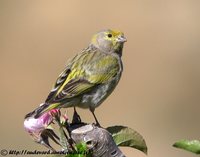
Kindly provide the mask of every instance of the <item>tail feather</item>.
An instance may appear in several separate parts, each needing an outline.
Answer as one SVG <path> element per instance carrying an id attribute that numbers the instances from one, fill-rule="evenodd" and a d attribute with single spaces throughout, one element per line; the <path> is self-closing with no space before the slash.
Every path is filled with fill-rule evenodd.
<path id="1" fill-rule="evenodd" d="M 35 113 L 35 111 L 33 111 L 25 115 L 24 119 L 26 119 L 33 116 Z"/>
<path id="2" fill-rule="evenodd" d="M 32 117 L 37 118 L 41 116 L 44 112 L 48 111 L 49 104 L 47 103 L 45 103 L 43 104 L 37 108 L 33 111 L 25 115 L 25 119 L 29 117 Z"/>
<path id="3" fill-rule="evenodd" d="M 34 118 L 37 118 L 41 116 L 44 112 L 48 111 L 49 104 L 47 103 L 45 103 L 39 107 L 35 110 L 35 113 Z"/>

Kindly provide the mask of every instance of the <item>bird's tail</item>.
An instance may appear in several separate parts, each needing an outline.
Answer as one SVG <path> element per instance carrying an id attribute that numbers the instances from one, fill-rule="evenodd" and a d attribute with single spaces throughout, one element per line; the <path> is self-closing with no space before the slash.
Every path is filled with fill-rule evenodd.
<path id="1" fill-rule="evenodd" d="M 26 118 L 31 117 L 38 118 L 39 117 L 46 112 L 50 111 L 52 109 L 57 108 L 58 104 L 53 104 L 43 103 L 42 105 L 37 108 L 33 111 L 29 113 L 24 117 Z"/>

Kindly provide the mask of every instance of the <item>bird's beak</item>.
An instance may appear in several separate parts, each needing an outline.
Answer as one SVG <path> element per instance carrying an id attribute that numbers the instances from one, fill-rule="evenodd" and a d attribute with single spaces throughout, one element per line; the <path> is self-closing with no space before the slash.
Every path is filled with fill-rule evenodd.
<path id="1" fill-rule="evenodd" d="M 127 41 L 127 40 L 124 36 L 120 36 L 117 38 L 117 42 L 123 43 Z"/>

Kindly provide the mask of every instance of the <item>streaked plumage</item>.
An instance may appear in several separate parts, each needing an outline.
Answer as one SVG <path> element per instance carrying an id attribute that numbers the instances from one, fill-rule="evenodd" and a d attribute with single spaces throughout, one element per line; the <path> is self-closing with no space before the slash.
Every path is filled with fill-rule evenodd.
<path id="1" fill-rule="evenodd" d="M 126 40 L 122 32 L 113 30 L 106 30 L 98 33 L 94 35 L 89 46 L 80 53 L 70 60 L 64 70 L 59 76 L 53 88 L 47 98 L 44 105 L 38 108 L 27 116 L 33 115 L 37 117 L 53 108 L 62 108 L 75 106 L 83 108 L 89 108 L 92 112 L 95 117 L 94 112 L 95 108 L 99 106 L 110 94 L 114 89 L 119 81 L 122 71 L 122 63 L 121 59 L 123 44 Z"/>

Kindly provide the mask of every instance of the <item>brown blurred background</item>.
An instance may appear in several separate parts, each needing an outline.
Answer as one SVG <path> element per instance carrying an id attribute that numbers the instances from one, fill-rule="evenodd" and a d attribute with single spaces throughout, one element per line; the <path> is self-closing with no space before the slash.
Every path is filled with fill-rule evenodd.
<path id="1" fill-rule="evenodd" d="M 24 130 L 23 125 L 23 121 L 24 115 L 35 108 L 45 99 L 53 84 L 56 78 L 63 69 L 65 64 L 68 59 L 87 46 L 92 35 L 99 30 L 107 28 L 116 28 L 122 30 L 125 34 L 128 40 L 125 46 L 123 55 L 124 71 L 122 78 L 118 86 L 112 95 L 96 110 L 96 114 L 103 127 L 105 127 L 117 124 L 125 125 L 133 128 L 143 135 L 147 143 L 149 152 L 149 157 L 162 157 L 166 156 L 179 157 L 193 157 L 193 154 L 173 148 L 172 144 L 176 141 L 183 138 L 190 139 L 199 139 L 200 135 L 199 113 L 200 111 L 200 60 L 200 0 L 170 0 L 166 1 L 162 0 L 128 0 L 124 1 L 116 0 L 102 0 L 98 1 L 88 0 L 60 0 L 56 1 L 34 0 L 0 0 L 0 102 L 1 106 L 0 115 L 1 132 L 0 137 L 0 149 L 8 149 L 47 150 L 32 141 Z M 127 156 L 145 157 L 144 154 L 134 149 L 126 148 L 121 148 Z M 91 114 L 88 110 L 78 109 L 79 113 L 86 122 L 93 122 L 94 120 Z M 71 108 L 68 113 L 71 114 Z"/>

